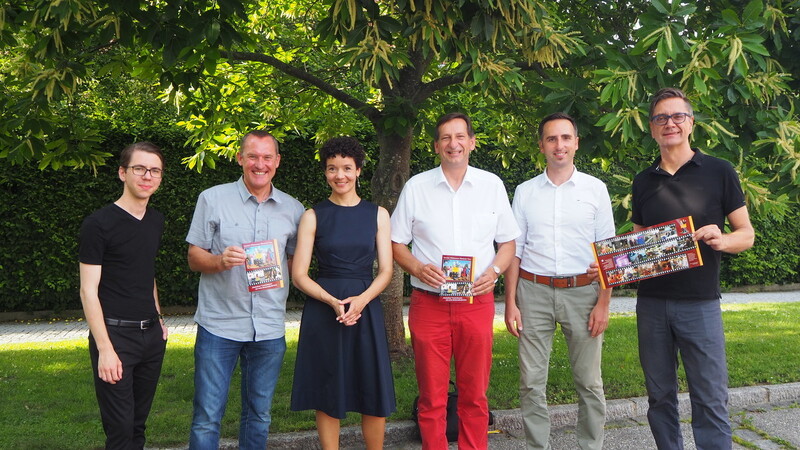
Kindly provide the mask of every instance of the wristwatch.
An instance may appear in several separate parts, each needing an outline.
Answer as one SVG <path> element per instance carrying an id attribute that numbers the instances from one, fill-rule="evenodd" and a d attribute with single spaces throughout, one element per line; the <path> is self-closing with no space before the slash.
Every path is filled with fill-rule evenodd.
<path id="1" fill-rule="evenodd" d="M 497 277 L 495 278 L 494 283 L 496 284 L 498 280 L 501 273 L 501 269 L 497 266 L 496 265 L 492 265 L 492 268 L 495 273 Z"/>

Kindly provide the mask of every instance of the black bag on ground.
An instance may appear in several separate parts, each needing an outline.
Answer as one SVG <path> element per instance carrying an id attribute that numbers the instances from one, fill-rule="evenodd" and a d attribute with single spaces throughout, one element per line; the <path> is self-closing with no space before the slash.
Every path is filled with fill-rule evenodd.
<path id="1" fill-rule="evenodd" d="M 448 392 L 447 404 L 446 408 L 447 414 L 446 418 L 447 422 L 446 427 L 446 437 L 449 442 L 454 442 L 458 440 L 458 417 L 457 406 L 458 392 L 453 380 L 449 382 L 453 389 L 452 391 Z M 419 433 L 418 418 L 418 407 L 419 395 L 413 401 L 411 414 L 413 422 L 417 423 L 417 430 Z"/>
<path id="2" fill-rule="evenodd" d="M 448 392 L 448 396 L 446 410 L 446 435 L 448 442 L 453 442 L 457 441 L 459 432 L 458 427 L 459 421 L 457 407 L 458 392 L 456 387 L 452 380 L 448 383 L 453 387 L 452 391 Z M 419 395 L 413 401 L 411 414 L 413 422 L 417 423 L 417 430 L 419 433 L 418 418 L 418 407 Z M 488 426 L 492 426 L 494 423 L 494 414 L 489 410 L 489 417 Z"/>

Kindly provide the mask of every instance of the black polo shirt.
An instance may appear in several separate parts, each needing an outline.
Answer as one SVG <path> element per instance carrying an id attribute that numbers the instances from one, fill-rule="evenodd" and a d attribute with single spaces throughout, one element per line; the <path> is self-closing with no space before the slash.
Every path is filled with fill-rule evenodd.
<path id="1" fill-rule="evenodd" d="M 695 155 L 673 175 L 660 169 L 660 157 L 648 168 L 634 178 L 632 193 L 632 222 L 645 227 L 682 217 L 691 215 L 696 229 L 709 224 L 716 224 L 723 232 L 726 215 L 745 205 L 744 195 L 737 174 L 730 162 L 704 154 L 695 148 Z M 700 241 L 699 246 L 704 265 L 699 267 L 640 281 L 637 296 L 681 300 L 707 300 L 720 298 L 719 277 L 721 254 Z"/>

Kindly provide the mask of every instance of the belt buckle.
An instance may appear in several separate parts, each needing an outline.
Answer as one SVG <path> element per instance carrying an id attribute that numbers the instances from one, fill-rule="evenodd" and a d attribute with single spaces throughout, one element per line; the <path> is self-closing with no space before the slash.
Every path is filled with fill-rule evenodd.
<path id="1" fill-rule="evenodd" d="M 146 319 L 148 320 L 144 320 L 140 321 L 139 326 L 140 330 L 145 330 L 149 328 L 151 324 L 149 323 L 150 319 Z"/>
<path id="2" fill-rule="evenodd" d="M 569 288 L 574 287 L 575 277 L 571 276 L 551 276 L 549 286 L 552 288 Z"/>

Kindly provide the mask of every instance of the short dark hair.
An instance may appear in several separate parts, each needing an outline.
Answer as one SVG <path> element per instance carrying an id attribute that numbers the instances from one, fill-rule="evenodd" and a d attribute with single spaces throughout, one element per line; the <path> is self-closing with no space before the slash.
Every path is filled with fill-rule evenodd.
<path id="1" fill-rule="evenodd" d="M 141 151 L 153 154 L 159 157 L 163 169 L 165 165 L 163 153 L 161 149 L 153 143 L 146 141 L 142 141 L 129 145 L 123 149 L 120 155 L 120 167 L 128 167 L 134 151 Z"/>
<path id="2" fill-rule="evenodd" d="M 470 137 L 474 137 L 475 134 L 472 125 L 471 119 L 466 114 L 458 112 L 454 112 L 443 115 L 439 118 L 436 124 L 434 131 L 434 141 L 438 141 L 439 137 L 439 129 L 443 124 L 455 119 L 463 119 L 466 123 L 468 134 Z"/>
<path id="3" fill-rule="evenodd" d="M 327 140 L 322 146 L 319 151 L 320 162 L 323 168 L 326 167 L 328 159 L 338 156 L 345 158 L 350 156 L 354 161 L 357 168 L 362 168 L 365 158 L 365 152 L 363 147 L 356 138 L 344 136 L 346 137 L 338 137 Z"/>
<path id="4" fill-rule="evenodd" d="M 678 98 L 683 99 L 689 111 L 689 114 L 693 115 L 693 109 L 689 100 L 683 91 L 677 88 L 670 87 L 668 88 L 663 88 L 655 93 L 651 100 L 649 111 L 649 117 L 652 118 L 655 107 L 660 101 L 672 98 Z"/>
<path id="5" fill-rule="evenodd" d="M 241 152 L 245 143 L 247 139 L 251 136 L 258 138 L 265 138 L 267 137 L 272 138 L 275 146 L 276 154 L 280 154 L 279 146 L 279 142 L 272 134 L 265 130 L 252 130 L 245 134 L 242 138 L 240 142 L 240 146 L 239 151 Z"/>
<path id="6" fill-rule="evenodd" d="M 542 141 L 543 136 L 543 132 L 544 126 L 547 122 L 557 120 L 568 120 L 572 124 L 574 131 L 575 136 L 578 137 L 578 128 L 575 120 L 569 114 L 561 112 L 557 112 L 548 115 L 542 119 L 538 127 L 538 131 L 539 141 Z"/>

